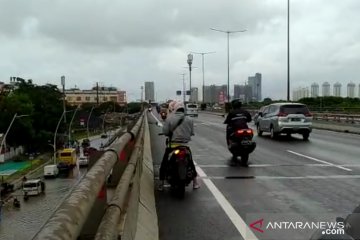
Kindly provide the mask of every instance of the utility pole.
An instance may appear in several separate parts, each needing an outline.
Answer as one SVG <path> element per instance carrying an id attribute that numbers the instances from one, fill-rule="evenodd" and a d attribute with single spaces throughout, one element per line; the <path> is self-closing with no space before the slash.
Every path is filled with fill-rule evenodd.
<path id="1" fill-rule="evenodd" d="M 290 0 L 287 1 L 288 5 L 287 24 L 287 64 L 288 68 L 287 75 L 288 79 L 287 80 L 287 101 L 290 101 L 290 48 L 289 43 L 290 39 L 290 35 L 289 30 L 290 32 Z"/>
<path id="2" fill-rule="evenodd" d="M 99 106 L 99 91 L 98 82 L 96 82 L 96 91 L 97 99 L 96 97 L 97 101 L 97 106 Z"/>
<path id="3" fill-rule="evenodd" d="M 65 90 L 65 76 L 61 76 L 61 82 L 63 90 L 63 112 L 66 112 L 66 104 L 65 97 L 66 99 Z M 66 124 L 66 114 L 64 117 L 64 124 Z"/>

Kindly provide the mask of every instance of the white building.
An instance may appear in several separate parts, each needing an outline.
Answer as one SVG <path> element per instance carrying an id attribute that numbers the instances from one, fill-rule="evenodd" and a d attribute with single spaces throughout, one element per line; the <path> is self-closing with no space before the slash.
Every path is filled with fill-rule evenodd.
<path id="1" fill-rule="evenodd" d="M 347 88 L 347 97 L 352 98 L 356 97 L 355 96 L 355 86 L 356 86 L 355 84 L 351 82 L 352 83 L 348 83 Z"/>
<path id="2" fill-rule="evenodd" d="M 298 101 L 300 99 L 304 98 L 308 98 L 310 96 L 310 92 L 308 87 L 301 87 L 293 91 L 293 101 Z"/>
<path id="3" fill-rule="evenodd" d="M 311 86 L 311 97 L 315 98 L 319 96 L 319 84 L 315 83 L 314 82 Z"/>
<path id="4" fill-rule="evenodd" d="M 342 96 L 341 91 L 341 87 L 342 87 L 341 83 L 338 82 L 334 84 L 333 89 L 333 95 L 336 97 L 340 97 Z"/>
<path id="5" fill-rule="evenodd" d="M 324 82 L 322 85 L 322 96 L 328 96 L 332 95 L 330 93 L 330 84 L 328 82 Z"/>

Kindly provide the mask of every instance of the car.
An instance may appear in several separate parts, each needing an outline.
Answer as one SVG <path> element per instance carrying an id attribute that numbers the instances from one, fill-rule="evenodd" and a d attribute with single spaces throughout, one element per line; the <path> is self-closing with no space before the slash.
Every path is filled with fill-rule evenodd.
<path id="1" fill-rule="evenodd" d="M 78 162 L 80 167 L 84 166 L 88 166 L 89 162 L 89 157 L 87 156 L 80 156 Z"/>
<path id="2" fill-rule="evenodd" d="M 255 125 L 257 126 L 258 122 L 258 120 L 261 114 L 263 114 L 265 107 L 266 107 L 268 106 L 264 106 L 260 108 L 260 109 L 255 115 L 253 119 Z"/>
<path id="3" fill-rule="evenodd" d="M 24 197 L 27 196 L 33 196 L 38 195 L 44 192 L 45 190 L 45 183 L 40 179 L 32 179 L 24 182 L 23 187 L 22 189 L 24 193 Z"/>
<path id="4" fill-rule="evenodd" d="M 308 108 L 305 104 L 297 103 L 292 103 L 286 102 L 284 103 L 276 103 L 265 106 L 263 110 L 259 114 L 256 125 L 258 134 L 260 136 L 265 132 L 270 132 L 271 138 L 275 138 L 281 134 L 287 134 L 289 137 L 292 134 L 300 134 L 303 136 L 303 140 L 308 140 L 309 136 L 312 131 L 312 115 Z"/>
<path id="5" fill-rule="evenodd" d="M 108 135 L 104 133 L 104 134 L 101 135 L 101 138 L 107 138 L 108 136 Z"/>
<path id="6" fill-rule="evenodd" d="M 186 110 L 185 114 L 188 116 L 192 116 L 197 117 L 198 115 L 198 106 L 197 104 L 189 103 L 187 105 L 186 103 L 185 110 L 186 108 L 185 112 Z"/>
<path id="7" fill-rule="evenodd" d="M 90 145 L 90 140 L 86 138 L 87 139 L 83 139 L 81 146 L 84 148 L 91 146 Z"/>
<path id="8" fill-rule="evenodd" d="M 44 167 L 44 178 L 51 177 L 57 177 L 58 173 L 59 175 L 59 170 L 57 166 L 58 165 L 52 164 L 54 165 L 48 165 Z"/>

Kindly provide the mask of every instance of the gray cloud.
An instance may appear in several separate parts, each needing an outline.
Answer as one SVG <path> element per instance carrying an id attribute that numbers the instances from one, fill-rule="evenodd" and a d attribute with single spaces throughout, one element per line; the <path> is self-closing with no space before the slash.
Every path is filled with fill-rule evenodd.
<path id="1" fill-rule="evenodd" d="M 230 40 L 231 54 L 231 85 L 241 83 L 256 72 L 263 73 L 264 96 L 284 99 L 286 91 L 287 56 L 286 47 L 286 0 L 196 1 L 155 0 L 123 1 L 110 0 L 104 1 L 36 0 L 38 1 L 1 0 L 0 17 L 0 79 L 4 81 L 15 75 L 33 79 L 39 83 L 51 82 L 59 85 L 61 75 L 67 75 L 68 86 L 90 87 L 97 81 L 129 91 L 130 99 L 139 98 L 141 84 L 145 81 L 154 81 L 160 99 L 171 98 L 182 85 L 181 73 L 186 71 L 186 56 L 189 51 L 216 51 L 216 53 L 205 57 L 206 82 L 213 84 L 227 83 L 226 63 L 226 35 L 209 30 L 210 27 L 233 30 L 246 29 L 248 32 L 232 35 Z M 358 53 L 360 49 L 359 39 L 360 33 L 358 26 L 360 2 L 356 0 L 291 0 L 291 73 L 292 87 L 308 86 L 315 81 L 320 83 L 324 81 L 334 82 L 339 81 L 345 84 L 350 80 L 360 84 L 358 68 L 360 60 Z M 200 87 L 202 82 L 201 68 L 193 71 L 193 85 Z M 195 55 L 194 66 L 201 67 L 200 56 Z"/>

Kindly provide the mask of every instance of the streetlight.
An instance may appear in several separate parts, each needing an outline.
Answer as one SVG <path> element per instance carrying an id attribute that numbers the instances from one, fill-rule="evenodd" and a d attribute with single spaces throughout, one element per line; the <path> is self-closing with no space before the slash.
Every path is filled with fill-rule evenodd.
<path id="1" fill-rule="evenodd" d="M 203 81 L 202 96 L 202 100 L 203 104 L 205 101 L 204 94 L 205 92 L 204 88 L 205 90 L 205 85 L 204 70 L 204 55 L 208 54 L 212 54 L 217 52 L 191 52 L 194 54 L 201 54 L 202 56 L 202 65 Z"/>
<path id="2" fill-rule="evenodd" d="M 229 103 L 230 101 L 230 85 L 229 68 L 229 37 L 230 33 L 235 33 L 248 31 L 245 29 L 246 30 L 232 31 L 227 30 L 227 31 L 215 29 L 214 28 L 210 28 L 211 30 L 220 32 L 228 34 L 227 35 L 227 61 L 228 75 L 227 92 L 227 99 Z"/>
<path id="3" fill-rule="evenodd" d="M 16 112 L 5 134 L 3 137 L 2 142 L 1 140 L 0 150 L 0 154 L 1 154 L 3 146 L 5 142 L 7 136 L 10 130 L 10 129 L 14 122 L 16 118 L 20 118 L 29 116 L 31 115 L 17 115 L 17 114 Z"/>
<path id="4" fill-rule="evenodd" d="M 95 106 L 96 105 L 92 106 L 90 113 L 87 120 L 87 137 L 89 140 L 89 121 L 92 113 Z"/>
<path id="5" fill-rule="evenodd" d="M 79 109 L 81 107 L 78 106 L 75 110 L 75 111 L 70 122 L 69 127 L 69 131 L 68 138 L 70 144 L 71 138 L 71 129 L 72 123 L 76 114 L 76 113 Z"/>
<path id="6" fill-rule="evenodd" d="M 61 76 L 61 83 L 63 90 L 63 110 L 65 113 L 66 109 L 66 104 L 65 100 L 66 96 L 65 95 L 65 76 Z M 64 116 L 64 122 L 66 125 L 66 116 Z"/>
<path id="7" fill-rule="evenodd" d="M 193 59 L 193 55 L 192 54 L 188 54 L 188 57 L 187 62 L 189 66 L 189 71 L 190 87 L 190 95 L 189 102 L 193 101 L 192 100 L 192 91 L 191 76 L 191 72 L 192 68 L 191 67 Z"/>
<path id="8" fill-rule="evenodd" d="M 288 0 L 287 3 L 288 7 L 287 12 L 287 54 L 287 74 L 287 101 L 290 101 L 290 46 L 289 48 L 290 34 L 289 32 L 290 30 L 289 26 L 290 22 L 290 0 Z"/>
<path id="9" fill-rule="evenodd" d="M 54 144 L 53 142 L 54 150 L 54 164 L 56 164 L 56 137 L 58 130 L 59 127 L 63 117 L 65 116 L 67 112 L 71 112 L 74 110 L 71 110 L 67 111 L 63 111 L 63 112 L 58 122 L 54 135 Z"/>

